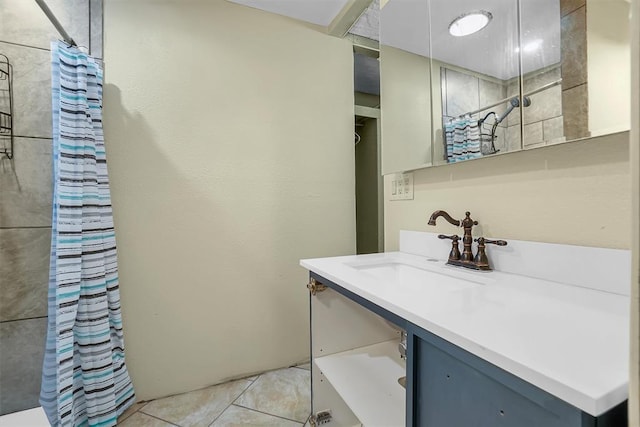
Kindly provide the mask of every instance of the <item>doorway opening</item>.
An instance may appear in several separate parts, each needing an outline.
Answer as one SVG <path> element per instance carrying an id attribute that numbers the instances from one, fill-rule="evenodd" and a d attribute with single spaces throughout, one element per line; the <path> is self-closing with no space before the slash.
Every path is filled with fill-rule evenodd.
<path id="1" fill-rule="evenodd" d="M 380 165 L 380 110 L 368 107 L 356 106 L 354 141 L 355 157 L 355 189 L 356 211 L 356 254 L 362 254 L 382 252 L 384 248 L 383 205 L 383 184 Z"/>

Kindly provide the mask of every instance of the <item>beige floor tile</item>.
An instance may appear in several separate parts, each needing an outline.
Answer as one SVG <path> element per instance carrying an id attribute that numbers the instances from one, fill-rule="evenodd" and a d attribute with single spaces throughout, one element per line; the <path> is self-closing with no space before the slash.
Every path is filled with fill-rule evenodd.
<path id="1" fill-rule="evenodd" d="M 121 423 L 128 418 L 138 411 L 140 409 L 145 406 L 147 402 L 142 402 L 138 403 L 135 403 L 128 408 L 125 412 L 118 417 L 118 422 Z"/>
<path id="2" fill-rule="evenodd" d="M 121 427 L 172 427 L 173 424 L 168 423 L 159 419 L 152 417 L 141 412 L 136 412 L 125 420 L 124 422 L 120 422 L 117 424 Z"/>
<path id="3" fill-rule="evenodd" d="M 302 424 L 248 409 L 232 405 L 223 412 L 223 413 L 210 427 L 226 427 L 259 426 L 296 427 L 302 426 Z"/>
<path id="4" fill-rule="evenodd" d="M 310 372 L 303 369 L 293 368 L 287 368 L 263 374 L 236 400 L 235 404 L 251 409 L 304 423 L 310 412 Z"/>
<path id="5" fill-rule="evenodd" d="M 206 427 L 216 419 L 252 382 L 245 380 L 238 380 L 227 383 L 153 401 L 147 404 L 141 411 L 176 424 L 182 427 Z"/>

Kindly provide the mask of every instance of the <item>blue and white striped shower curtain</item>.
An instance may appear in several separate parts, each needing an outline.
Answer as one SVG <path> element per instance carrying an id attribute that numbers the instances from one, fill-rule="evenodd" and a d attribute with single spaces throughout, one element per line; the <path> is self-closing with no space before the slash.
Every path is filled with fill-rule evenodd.
<path id="1" fill-rule="evenodd" d="M 451 163 L 466 160 L 477 158 L 482 156 L 481 150 L 480 131 L 477 120 L 472 119 L 470 115 L 466 115 L 457 118 L 448 120 L 445 124 L 445 137 L 447 156 L 447 162 Z"/>
<path id="2" fill-rule="evenodd" d="M 48 303 L 48 330 L 40 402 L 53 426 L 115 426 L 118 416 L 135 401 L 134 391 L 125 363 L 115 239 L 102 127 L 102 68 L 94 59 L 62 42 L 53 42 L 52 47 L 52 63 L 54 174 L 53 216 Z"/>

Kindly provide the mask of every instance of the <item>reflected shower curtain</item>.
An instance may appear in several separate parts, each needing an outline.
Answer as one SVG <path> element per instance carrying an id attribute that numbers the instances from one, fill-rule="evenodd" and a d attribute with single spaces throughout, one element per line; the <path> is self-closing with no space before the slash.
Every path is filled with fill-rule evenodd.
<path id="1" fill-rule="evenodd" d="M 445 124 L 445 138 L 447 157 L 447 162 L 450 163 L 482 157 L 480 139 L 480 132 L 477 120 L 472 119 L 470 115 L 465 115 L 457 118 L 448 120 Z"/>
<path id="2" fill-rule="evenodd" d="M 62 42 L 53 42 L 52 48 L 53 136 L 54 185 L 52 235 L 49 282 L 48 329 L 40 402 L 53 426 L 116 426 L 117 417 L 133 403 L 135 398 L 132 384 L 125 364 L 115 239 L 102 127 L 102 69 L 94 59 Z"/>

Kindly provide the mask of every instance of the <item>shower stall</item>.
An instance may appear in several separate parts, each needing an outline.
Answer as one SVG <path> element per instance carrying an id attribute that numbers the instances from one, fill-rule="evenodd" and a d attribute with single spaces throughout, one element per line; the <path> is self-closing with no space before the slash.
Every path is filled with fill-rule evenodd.
<path id="1" fill-rule="evenodd" d="M 0 377 L 2 392 L 0 396 L 0 426 L 27 425 L 49 425 L 38 403 L 40 387 L 47 321 L 47 286 L 49 267 L 51 228 L 52 177 L 51 68 L 50 42 L 59 38 L 80 48 L 95 57 L 102 58 L 102 0 L 72 0 L 48 4 L 43 1 L 7 0 L 0 3 L 0 14 L 5 18 L 0 29 L 0 52 L 11 65 L 11 97 L 0 91 L 0 111 L 4 112 L 8 101 L 12 101 L 10 110 L 11 122 L 2 118 L 3 138 L 0 157 L 0 278 L 2 291 L 0 295 Z M 11 124 L 12 144 L 4 139 L 5 126 Z"/>

